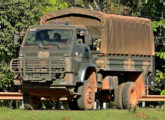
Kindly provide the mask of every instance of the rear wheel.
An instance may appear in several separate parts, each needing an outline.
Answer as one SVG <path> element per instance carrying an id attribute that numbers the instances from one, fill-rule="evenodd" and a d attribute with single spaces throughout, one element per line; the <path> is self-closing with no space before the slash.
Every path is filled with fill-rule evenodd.
<path id="1" fill-rule="evenodd" d="M 137 103 L 137 99 L 138 101 L 137 96 L 137 90 L 136 86 L 134 82 L 127 82 L 124 87 L 122 96 L 123 102 L 123 108 L 127 109 L 131 108 L 135 108 Z"/>
<path id="2" fill-rule="evenodd" d="M 116 108 L 121 109 L 123 109 L 122 96 L 123 90 L 125 83 L 120 84 L 115 90 L 115 93 L 114 100 Z"/>
<path id="3" fill-rule="evenodd" d="M 95 94 L 93 85 L 90 81 L 86 81 L 85 83 L 84 81 L 84 85 L 79 87 L 78 90 L 78 94 L 79 92 L 81 96 L 79 97 L 77 101 L 77 106 L 78 104 L 79 109 L 85 110 L 89 110 L 93 109 L 94 105 L 95 98 Z"/>

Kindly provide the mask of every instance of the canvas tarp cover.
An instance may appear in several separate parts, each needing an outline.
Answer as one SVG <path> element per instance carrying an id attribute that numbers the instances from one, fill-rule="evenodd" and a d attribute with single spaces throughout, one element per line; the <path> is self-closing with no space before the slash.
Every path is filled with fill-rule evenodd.
<path id="1" fill-rule="evenodd" d="M 41 18 L 40 23 L 41 25 L 48 24 L 46 25 L 56 23 L 62 21 L 68 21 L 70 25 L 77 25 L 84 26 L 88 28 L 90 34 L 95 38 L 101 39 L 101 47 L 100 52 L 105 54 L 109 54 L 130 55 L 154 55 L 154 40 L 151 21 L 149 19 L 143 18 L 133 17 L 123 16 L 117 15 L 107 14 L 100 12 L 86 9 L 78 8 L 69 8 L 67 9 L 66 9 L 55 12 L 50 13 L 45 15 Z"/>
<path id="2" fill-rule="evenodd" d="M 108 15 L 107 18 L 107 31 L 106 35 L 107 37 L 104 42 L 105 42 L 105 50 L 102 50 L 106 53 L 117 54 L 122 54 L 141 55 L 154 55 L 154 41 L 152 27 L 151 21 L 147 19 L 141 18 L 131 17 L 112 15 Z"/>

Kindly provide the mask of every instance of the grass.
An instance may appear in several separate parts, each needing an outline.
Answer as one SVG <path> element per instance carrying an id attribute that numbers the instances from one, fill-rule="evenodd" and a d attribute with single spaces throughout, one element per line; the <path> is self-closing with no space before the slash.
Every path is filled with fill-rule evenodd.
<path id="1" fill-rule="evenodd" d="M 18 110 L 12 110 L 14 109 L 0 107 L 0 120 L 164 120 L 165 118 L 165 111 L 161 111 L 156 109 L 144 109 L 138 108 L 135 113 L 131 112 L 130 112 L 127 110 L 115 110 L 117 109 L 103 110 L 85 111 L 69 111 L 60 110 L 62 111 L 52 110 L 38 110 L 34 111 Z"/>

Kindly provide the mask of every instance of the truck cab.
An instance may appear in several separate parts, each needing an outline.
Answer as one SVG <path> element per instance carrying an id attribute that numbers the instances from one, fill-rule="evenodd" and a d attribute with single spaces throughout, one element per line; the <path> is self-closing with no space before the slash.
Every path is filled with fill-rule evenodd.
<path id="1" fill-rule="evenodd" d="M 21 63 L 20 69 L 14 69 L 14 65 L 12 69 L 12 70 L 16 72 L 21 72 L 23 79 L 21 79 L 25 82 L 33 83 L 44 83 L 49 82 L 53 85 L 76 85 L 76 84 L 79 80 L 76 79 L 76 75 L 79 70 L 81 66 L 81 64 L 90 63 L 92 64 L 90 49 L 88 45 L 88 42 L 90 38 L 87 30 L 85 27 L 81 27 L 64 25 L 49 26 L 48 25 L 44 26 L 33 26 L 29 27 L 27 31 L 20 49 L 19 55 L 19 59 L 15 59 L 11 62 L 17 62 Z M 72 79 L 67 80 L 67 76 L 68 76 L 72 77 Z"/>
<path id="2" fill-rule="evenodd" d="M 54 100 L 61 98 L 61 96 L 74 96 L 70 94 L 70 90 L 76 89 L 77 84 L 82 84 L 86 73 L 87 69 L 91 68 L 96 70 L 92 62 L 92 57 L 90 49 L 90 45 L 91 37 L 88 33 L 87 29 L 84 27 L 75 26 L 67 25 L 44 25 L 40 26 L 32 26 L 28 28 L 22 43 L 20 50 L 18 59 L 13 59 L 11 62 L 11 70 L 15 73 L 14 82 L 15 85 L 21 86 L 21 89 L 25 97 L 23 98 L 27 99 L 27 96 L 36 96 L 40 99 L 42 97 L 48 98 L 52 95 Z M 58 96 L 58 92 L 59 88 L 64 92 Z M 60 98 L 55 98 L 56 95 Z"/>

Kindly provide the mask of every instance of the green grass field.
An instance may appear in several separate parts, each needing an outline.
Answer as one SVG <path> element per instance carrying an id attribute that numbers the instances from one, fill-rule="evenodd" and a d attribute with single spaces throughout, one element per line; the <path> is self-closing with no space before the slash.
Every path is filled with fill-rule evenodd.
<path id="1" fill-rule="evenodd" d="M 69 111 L 60 110 L 62 111 L 52 110 L 43 110 L 33 111 L 19 110 L 15 110 L 7 108 L 0 108 L 0 120 L 165 120 L 165 111 L 156 109 L 142 109 L 138 108 L 135 113 L 131 112 L 130 112 L 127 110 L 115 110 L 117 109 L 103 110 L 85 111 Z"/>

